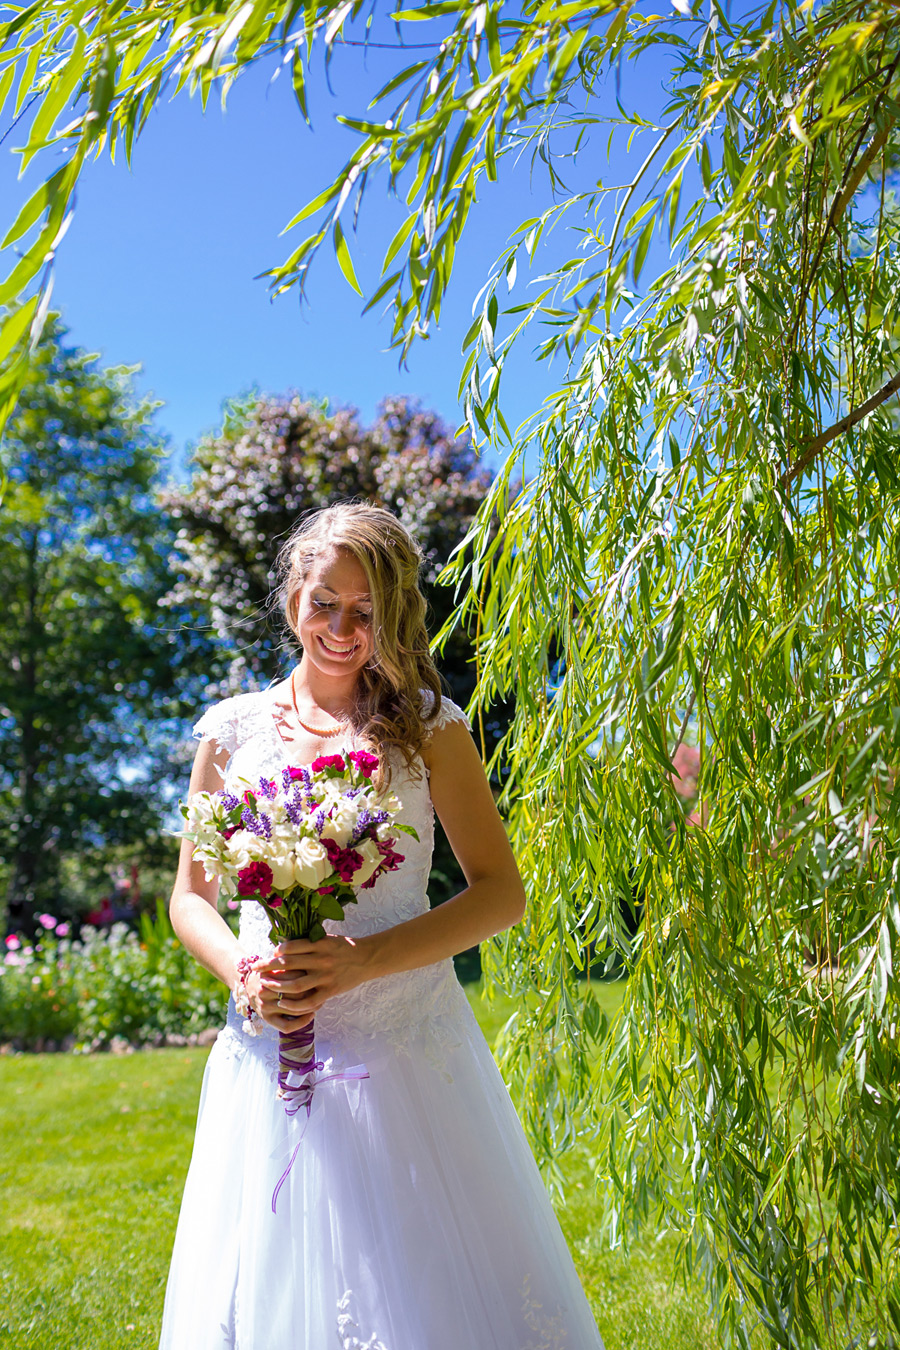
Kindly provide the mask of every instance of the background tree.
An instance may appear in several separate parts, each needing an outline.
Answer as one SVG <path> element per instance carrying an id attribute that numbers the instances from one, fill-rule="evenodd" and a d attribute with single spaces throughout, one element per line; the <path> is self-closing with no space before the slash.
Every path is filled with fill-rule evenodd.
<path id="1" fill-rule="evenodd" d="M 381 181 L 409 206 L 370 301 L 390 295 L 401 351 L 435 323 L 480 187 L 523 152 L 548 169 L 544 203 L 511 234 L 467 339 L 462 375 L 470 427 L 506 453 L 457 575 L 469 584 L 461 617 L 477 616 L 482 702 L 515 693 L 517 716 L 500 752 L 509 771 L 509 811 L 532 897 L 527 923 L 498 948 L 494 973 L 521 996 L 507 1058 L 537 1142 L 553 1152 L 593 1123 L 602 1142 L 598 1179 L 617 1231 L 652 1221 L 680 1231 L 684 1272 L 704 1271 L 726 1335 L 747 1345 L 757 1321 L 777 1346 L 893 1344 L 899 1336 L 897 1178 L 900 1173 L 900 1025 L 894 957 L 899 932 L 898 439 L 890 401 L 899 388 L 896 315 L 898 232 L 886 175 L 896 156 L 900 17 L 896 4 L 784 0 L 739 12 L 677 0 L 671 15 L 632 11 L 630 0 L 582 5 L 439 0 L 395 17 L 418 44 L 369 108 L 347 110 L 360 144 L 323 192 L 296 215 L 313 230 L 271 274 L 276 289 L 301 284 L 318 249 L 329 240 L 350 283 L 357 285 L 344 227 L 351 208 Z M 27 243 L 0 299 L 19 294 L 53 251 L 85 156 L 120 139 L 129 147 L 167 82 L 209 93 L 256 59 L 287 59 L 302 108 L 310 53 L 371 32 L 361 3 L 261 4 L 157 1 L 152 10 L 103 4 L 86 15 L 62 1 L 22 10 L 0 37 L 0 79 L 36 100 L 27 159 L 49 140 L 65 159 L 12 228 Z M 523 342 L 558 360 L 558 387 L 516 437 L 501 416 L 502 369 Z M 593 941 L 621 949 L 630 969 L 621 1019 L 609 1029 L 570 971 Z M 700 827 L 677 819 L 671 760 L 686 737 L 699 748 Z M 626 185 L 596 183 L 610 134 L 630 137 L 639 167 Z M 657 123 L 647 113 L 641 58 L 667 57 L 665 105 Z M 551 226 L 572 246 L 525 291 L 525 272 Z M 636 944 L 623 929 L 620 902 L 638 890 L 645 909 Z M 525 491 L 510 489 L 526 451 L 539 466 Z M 614 74 L 622 106 L 608 119 L 600 93 Z M 20 350 L 28 311 L 1 339 Z"/>
<path id="2" fill-rule="evenodd" d="M 353 410 L 329 408 L 294 396 L 279 398 L 254 395 L 230 405 L 221 433 L 203 438 L 192 455 L 190 483 L 163 494 L 163 505 L 176 523 L 180 572 L 169 601 L 193 616 L 198 633 L 211 629 L 217 652 L 220 693 L 233 692 L 283 676 L 296 659 L 296 645 L 269 598 L 276 583 L 275 562 L 281 545 L 304 512 L 356 498 L 391 509 L 413 532 L 425 554 L 424 587 L 430 610 L 429 627 L 434 633 L 447 622 L 453 606 L 450 591 L 436 585 L 437 576 L 470 527 L 490 485 L 491 474 L 481 465 L 467 437 L 458 441 L 436 415 L 399 398 L 384 400 L 371 427 L 361 426 Z M 472 642 L 461 627 L 449 637 L 439 665 L 455 700 L 467 706 L 475 686 Z M 449 847 L 439 831 L 430 888 L 431 900 L 438 901 L 459 890 L 462 878 Z M 492 750 L 506 724 L 507 708 L 498 708 L 483 721 L 486 744 Z"/>
<path id="3" fill-rule="evenodd" d="M 27 929 L 37 906 L 59 914 L 95 899 L 110 882 L 106 869 L 113 860 L 155 862 L 161 848 L 158 822 L 172 768 L 167 761 L 180 705 L 174 687 L 190 672 L 191 650 L 179 646 L 170 616 L 160 623 L 158 601 L 170 586 L 168 555 L 173 535 L 152 500 L 162 448 L 150 425 L 152 405 L 134 400 L 127 368 L 99 369 L 96 359 L 66 345 L 64 329 L 54 319 L 30 360 L 27 379 L 5 436 L 7 481 L 0 521 L 0 584 L 5 618 L 0 628 L 0 841 L 9 921 Z"/>

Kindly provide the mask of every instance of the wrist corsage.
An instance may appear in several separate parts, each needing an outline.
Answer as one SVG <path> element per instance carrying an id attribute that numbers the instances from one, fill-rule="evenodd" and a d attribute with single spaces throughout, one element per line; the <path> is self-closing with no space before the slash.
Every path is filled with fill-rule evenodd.
<path id="1" fill-rule="evenodd" d="M 258 1016 L 254 1022 L 254 1013 L 246 987 L 247 980 L 256 963 L 261 959 L 258 954 L 251 957 L 242 957 L 238 963 L 238 977 L 233 992 L 236 1011 L 243 1019 L 242 1030 L 246 1035 L 255 1036 L 261 1034 L 263 1029 L 261 1021 Z"/>

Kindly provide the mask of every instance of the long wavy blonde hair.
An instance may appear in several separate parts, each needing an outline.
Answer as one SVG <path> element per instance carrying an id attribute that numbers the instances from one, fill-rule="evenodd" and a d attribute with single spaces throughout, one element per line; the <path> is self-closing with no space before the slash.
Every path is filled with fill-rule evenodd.
<path id="1" fill-rule="evenodd" d="M 355 502 L 328 507 L 302 518 L 279 553 L 280 598 L 286 622 L 297 639 L 300 591 L 316 559 L 334 550 L 344 550 L 356 559 L 365 572 L 372 602 L 373 654 L 358 678 L 356 704 L 350 711 L 353 730 L 367 738 L 380 758 L 389 778 L 391 749 L 401 753 L 408 769 L 416 771 L 415 761 L 429 734 L 429 725 L 440 712 L 441 698 L 440 678 L 431 656 L 425 623 L 426 603 L 418 584 L 423 555 L 414 539 L 396 516 L 382 508 Z"/>

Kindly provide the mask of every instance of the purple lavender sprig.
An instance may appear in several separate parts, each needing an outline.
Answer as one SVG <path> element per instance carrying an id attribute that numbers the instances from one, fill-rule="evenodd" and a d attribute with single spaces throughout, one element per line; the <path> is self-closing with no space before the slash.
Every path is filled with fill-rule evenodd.
<path id="1" fill-rule="evenodd" d="M 241 815 L 241 826 L 259 837 L 267 840 L 271 839 L 272 833 L 271 818 L 262 812 L 255 814 L 246 806 Z"/>

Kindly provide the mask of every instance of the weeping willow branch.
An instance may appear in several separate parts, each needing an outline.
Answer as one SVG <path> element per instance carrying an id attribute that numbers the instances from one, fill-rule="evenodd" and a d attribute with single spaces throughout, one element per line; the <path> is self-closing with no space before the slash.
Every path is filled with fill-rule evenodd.
<path id="1" fill-rule="evenodd" d="M 871 111 L 865 119 L 844 174 L 844 182 L 835 195 L 807 277 L 802 286 L 796 312 L 793 332 L 795 337 L 801 323 L 803 310 L 815 280 L 830 234 L 842 218 L 853 199 L 865 175 L 885 146 L 896 121 L 895 117 L 890 117 L 876 134 L 860 158 L 855 159 L 868 127 L 878 112 L 891 84 L 900 59 L 899 55 L 894 58 L 888 70 L 884 82 Z"/>
<path id="2" fill-rule="evenodd" d="M 816 437 L 806 442 L 802 454 L 782 476 L 780 480 L 782 487 L 787 485 L 806 470 L 820 452 L 839 436 L 850 430 L 900 389 L 900 371 L 864 403 L 851 411 Z"/>

